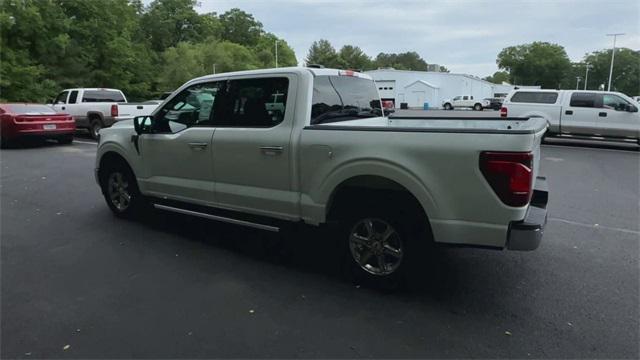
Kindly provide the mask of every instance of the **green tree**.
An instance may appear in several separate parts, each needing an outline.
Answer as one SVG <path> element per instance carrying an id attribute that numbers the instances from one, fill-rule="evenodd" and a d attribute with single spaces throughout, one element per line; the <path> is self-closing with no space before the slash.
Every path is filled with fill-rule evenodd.
<path id="1" fill-rule="evenodd" d="M 339 50 L 338 55 L 346 68 L 364 70 L 368 70 L 372 69 L 372 63 L 371 58 L 362 51 L 359 47 L 350 45 L 345 45 Z"/>
<path id="2" fill-rule="evenodd" d="M 400 70 L 404 70 L 427 71 L 428 65 L 426 61 L 416 52 L 407 52 L 403 53 L 379 53 L 374 61 L 374 65 L 378 68 L 389 67 Z"/>
<path id="3" fill-rule="evenodd" d="M 484 78 L 484 80 L 497 84 L 501 84 L 504 82 L 509 82 L 510 77 L 508 72 L 504 71 L 496 71 L 492 76 L 488 76 Z"/>
<path id="4" fill-rule="evenodd" d="M 630 96 L 640 95 L 640 54 L 636 51 L 626 48 L 618 48 L 615 55 L 613 72 L 611 86 L 611 90 L 622 92 Z M 581 63 L 579 76 L 585 77 L 586 64 L 590 64 L 587 87 L 589 89 L 599 89 L 600 85 L 604 84 L 606 90 L 608 83 L 609 73 L 611 61 L 611 49 L 593 52 L 586 55 Z"/>
<path id="5" fill-rule="evenodd" d="M 222 39 L 239 44 L 250 47 L 257 45 L 263 32 L 263 26 L 259 21 L 255 20 L 253 16 L 237 8 L 233 8 L 220 16 L 221 33 L 220 34 Z"/>
<path id="6" fill-rule="evenodd" d="M 298 64 L 295 53 L 285 40 L 281 39 L 270 33 L 265 33 L 260 38 L 257 45 L 253 49 L 254 52 L 262 68 L 268 68 L 275 67 L 275 42 L 278 41 L 278 67 L 295 66 Z"/>
<path id="7" fill-rule="evenodd" d="M 528 85 L 539 85 L 544 88 L 559 88 L 566 77 L 566 73 L 571 69 L 571 63 L 563 47 L 559 45 L 545 42 L 534 42 L 529 44 L 507 47 L 500 52 L 497 58 L 498 67 L 507 71 L 510 75 L 510 82 L 515 84 Z"/>
<path id="8" fill-rule="evenodd" d="M 308 54 L 305 60 L 306 65 L 315 64 L 322 65 L 328 68 L 344 68 L 344 64 L 337 53 L 335 49 L 328 40 L 323 39 L 316 41 L 315 40 L 309 50 Z"/>
<path id="9" fill-rule="evenodd" d="M 212 24 L 213 20 L 210 14 L 200 16 L 194 8 L 198 4 L 196 0 L 154 0 L 142 15 L 140 25 L 146 39 L 150 42 L 152 49 L 158 52 L 162 52 L 167 48 L 175 46 L 180 42 L 185 41 L 198 42 L 211 35 L 215 28 Z M 87 3 L 93 3 L 99 5 L 104 8 L 103 3 L 98 1 L 87 1 Z"/>

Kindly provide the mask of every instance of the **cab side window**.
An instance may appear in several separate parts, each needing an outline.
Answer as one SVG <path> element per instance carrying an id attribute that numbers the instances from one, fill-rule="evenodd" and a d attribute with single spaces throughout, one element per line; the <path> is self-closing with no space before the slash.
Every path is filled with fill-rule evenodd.
<path id="1" fill-rule="evenodd" d="M 593 93 L 572 93 L 570 100 L 570 107 L 585 107 L 589 108 L 600 107 L 601 100 L 600 102 L 597 94 Z"/>
<path id="2" fill-rule="evenodd" d="M 626 111 L 628 105 L 632 105 L 628 101 L 616 95 L 612 94 L 603 94 L 603 108 L 612 109 L 618 111 Z"/>
<path id="3" fill-rule="evenodd" d="M 159 132 L 169 132 L 174 133 L 193 126 L 213 126 L 213 122 L 215 102 L 220 102 L 223 96 L 225 83 L 220 81 L 218 82 L 211 82 L 192 85 L 181 92 L 166 103 L 154 120 L 154 131 Z"/>
<path id="4" fill-rule="evenodd" d="M 68 91 L 64 91 L 58 95 L 54 101 L 54 104 L 66 104 L 67 97 L 68 95 Z"/>
<path id="5" fill-rule="evenodd" d="M 280 124 L 284 119 L 286 108 L 289 80 L 284 77 L 275 77 L 273 78 L 263 78 L 232 80 L 228 81 L 224 95 L 215 105 L 216 116 L 214 120 L 215 126 L 228 127 L 259 127 L 268 128 Z"/>

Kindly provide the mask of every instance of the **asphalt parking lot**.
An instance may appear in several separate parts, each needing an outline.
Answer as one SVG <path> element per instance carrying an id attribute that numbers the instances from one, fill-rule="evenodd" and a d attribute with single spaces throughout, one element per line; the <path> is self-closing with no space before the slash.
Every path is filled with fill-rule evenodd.
<path id="1" fill-rule="evenodd" d="M 532 253 L 459 248 L 441 249 L 436 266 L 412 277 L 410 289 L 387 295 L 342 280 L 336 258 L 323 233 L 303 229 L 279 244 L 273 235 L 170 214 L 155 213 L 150 221 L 136 222 L 113 218 L 92 178 L 96 145 L 84 137 L 67 147 L 51 144 L 4 150 L 0 153 L 1 179 L 1 358 L 151 358 L 358 357 L 515 358 L 639 358 L 640 154 L 636 149 L 543 145 L 541 168 L 550 184 L 549 222 L 541 247 Z"/>

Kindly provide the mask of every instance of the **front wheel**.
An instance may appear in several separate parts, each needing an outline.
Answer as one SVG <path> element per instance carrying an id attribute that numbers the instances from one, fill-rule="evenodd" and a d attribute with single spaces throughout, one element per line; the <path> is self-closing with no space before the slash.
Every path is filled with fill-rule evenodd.
<path id="1" fill-rule="evenodd" d="M 450 103 L 446 103 L 445 105 L 444 103 L 444 109 L 447 110 L 452 110 L 453 108 L 451 104 Z"/>
<path id="2" fill-rule="evenodd" d="M 143 196 L 139 191 L 135 177 L 129 167 L 125 164 L 120 162 L 107 164 L 101 172 L 101 186 L 104 197 L 111 211 L 117 216 L 127 218 L 133 218 L 142 214 L 147 203 Z"/>

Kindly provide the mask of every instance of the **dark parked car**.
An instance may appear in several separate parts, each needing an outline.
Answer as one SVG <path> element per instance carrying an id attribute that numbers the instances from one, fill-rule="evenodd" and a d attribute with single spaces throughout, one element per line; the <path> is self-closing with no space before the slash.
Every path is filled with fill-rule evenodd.
<path id="1" fill-rule="evenodd" d="M 489 106 L 485 107 L 486 108 L 496 110 L 500 110 L 500 109 L 502 106 L 504 99 L 505 98 L 488 98 L 484 99 L 487 100 L 490 102 Z"/>

